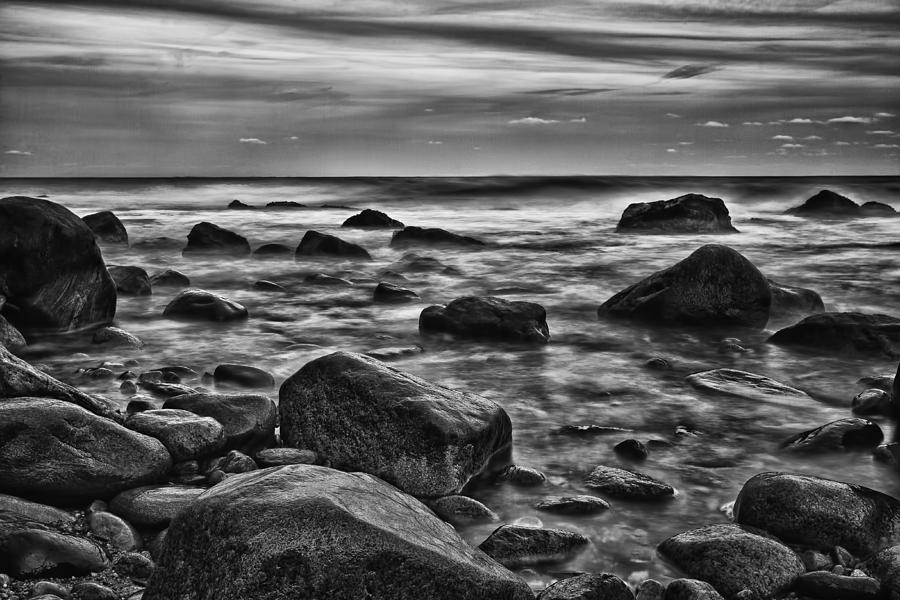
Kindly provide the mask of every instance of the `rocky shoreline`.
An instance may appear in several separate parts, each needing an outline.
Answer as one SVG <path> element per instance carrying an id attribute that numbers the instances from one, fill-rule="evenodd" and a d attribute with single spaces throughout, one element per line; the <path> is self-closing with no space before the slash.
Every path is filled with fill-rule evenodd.
<path id="1" fill-rule="evenodd" d="M 340 350 L 299 366 L 271 398 L 277 380 L 262 368 L 227 363 L 204 375 L 187 365 L 146 366 L 136 361 L 108 362 L 79 373 L 81 378 L 118 380 L 128 406 L 58 380 L 20 358 L 31 340 L 51 334 L 88 335 L 93 343 L 138 349 L 142 340 L 114 325 L 117 296 L 146 294 L 167 286 L 174 294 L 161 317 L 196 322 L 238 322 L 253 318 L 247 308 L 227 297 L 191 287 L 189 276 L 170 270 L 149 275 L 141 266 L 105 265 L 99 244 L 128 244 L 126 229 L 110 211 L 80 218 L 50 200 L 14 196 L 0 200 L 0 454 L 0 599 L 161 600 L 180 598 L 405 598 L 563 599 L 900 598 L 900 501 L 872 489 L 799 473 L 761 472 L 746 481 L 727 518 L 657 541 L 659 555 L 685 577 L 667 583 L 626 580 L 625 573 L 569 574 L 542 590 L 531 589 L 521 574 L 537 565 L 550 569 L 600 542 L 573 530 L 499 521 L 498 510 L 471 497 L 471 490 L 486 484 L 549 488 L 547 477 L 535 468 L 510 463 L 516 426 L 497 401 L 407 374 L 373 357 Z M 809 352 L 900 358 L 900 320 L 890 315 L 826 311 L 816 291 L 775 283 L 729 246 L 708 243 L 685 259 L 617 293 L 598 307 L 598 317 L 672 328 L 717 327 L 740 333 L 762 330 L 774 315 L 796 321 L 772 335 L 768 343 Z M 540 304 L 469 295 L 421 310 L 421 336 L 532 346 L 552 343 L 547 311 Z M 886 443 L 876 419 L 898 419 L 899 380 L 874 381 L 847 406 L 855 415 L 798 432 L 783 442 L 782 452 L 821 453 L 857 450 L 900 467 L 898 442 Z M 582 478 L 589 495 L 545 495 L 537 510 L 587 516 L 610 510 L 610 501 L 652 505 L 677 499 L 677 488 L 640 471 L 600 464 Z M 618 229 L 623 234 L 719 232 L 737 234 L 722 200 L 689 193 L 676 199 L 628 207 Z M 246 238 L 205 221 L 192 228 L 183 256 L 328 256 L 354 261 L 370 260 L 365 247 L 310 230 L 297 247 L 253 252 Z M 688 374 L 687 383 L 707 392 L 778 401 L 807 397 L 805 392 L 763 376 L 734 369 L 717 369 Z M 462 247 L 474 252 L 491 243 L 439 229 L 408 226 L 368 209 L 342 226 L 394 230 L 392 248 Z M 791 214 L 823 218 L 853 218 L 885 213 L 823 190 Z M 418 297 L 383 274 L 371 302 L 404 303 Z M 639 465 L 653 450 L 623 431 L 616 437 L 615 452 Z M 474 548 L 453 527 L 464 522 L 494 523 L 498 527 Z M 434 259 L 409 254 L 407 262 L 426 269 L 445 268 Z M 722 339 L 724 352 L 742 352 L 739 337 Z M 323 273 L 321 285 L 343 285 Z M 253 209 L 237 201 L 229 209 Z"/>

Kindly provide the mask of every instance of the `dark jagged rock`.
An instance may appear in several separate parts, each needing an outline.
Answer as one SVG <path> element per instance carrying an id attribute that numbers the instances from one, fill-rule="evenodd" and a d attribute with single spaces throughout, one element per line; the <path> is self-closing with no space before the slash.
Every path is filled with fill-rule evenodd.
<path id="1" fill-rule="evenodd" d="M 712 585 L 706 582 L 698 580 L 681 578 L 673 580 L 667 585 L 664 600 L 724 600 L 723 596 L 718 593 Z"/>
<path id="2" fill-rule="evenodd" d="M 734 505 L 734 516 L 737 523 L 763 529 L 786 543 L 809 546 L 827 552 L 837 545 L 843 546 L 855 554 L 865 556 L 873 552 L 900 542 L 900 501 L 872 489 L 821 478 L 783 473 L 768 472 L 756 475 L 745 483 Z"/>
<path id="3" fill-rule="evenodd" d="M 476 522 L 492 522 L 500 520 L 499 516 L 493 511 L 482 503 L 470 497 L 459 495 L 450 495 L 431 500 L 428 505 L 441 519 L 452 524 L 462 524 Z"/>
<path id="4" fill-rule="evenodd" d="M 547 343 L 550 337 L 545 310 L 541 305 L 529 302 L 509 301 L 500 298 L 469 296 L 454 300 L 445 306 L 436 305 L 425 308 L 420 315 L 419 328 L 422 333 L 437 332 L 478 339 L 492 339 L 533 343 Z"/>
<path id="5" fill-rule="evenodd" d="M 778 331 L 769 338 L 769 342 L 778 345 L 804 348 L 815 351 L 842 354 L 880 355 L 892 358 L 900 357 L 900 318 L 881 314 L 865 314 L 853 312 L 828 312 L 810 316 L 793 325 Z"/>
<path id="6" fill-rule="evenodd" d="M 170 454 L 158 440 L 127 429 L 110 420 L 99 417 L 71 403 L 45 398 L 17 398 L 0 402 L 0 438 L 3 442 L 3 451 L 0 455 L 0 491 L 28 498 L 56 503 L 65 503 L 109 497 L 123 489 L 160 480 L 172 464 Z"/>
<path id="7" fill-rule="evenodd" d="M 576 495 L 578 496 L 548 497 L 539 502 L 535 505 L 535 509 L 551 512 L 574 515 L 586 515 L 604 511 L 609 509 L 610 505 L 604 500 L 595 496 L 585 495 Z"/>
<path id="8" fill-rule="evenodd" d="M 311 449 L 336 468 L 371 473 L 415 496 L 436 497 L 458 493 L 471 478 L 481 472 L 495 455 L 508 449 L 511 443 L 511 424 L 505 411 L 496 403 L 472 394 L 449 389 L 401 372 L 365 355 L 337 352 L 307 363 L 280 387 L 281 436 L 286 446 Z"/>
<path id="9" fill-rule="evenodd" d="M 183 256 L 188 257 L 195 255 L 217 255 L 238 257 L 250 254 L 250 247 L 247 239 L 238 234 L 208 222 L 201 222 L 194 226 L 188 236 L 188 243 L 182 252 Z"/>
<path id="10" fill-rule="evenodd" d="M 350 217 L 343 222 L 342 227 L 369 228 L 403 228 L 405 224 L 391 218 L 386 214 L 380 211 L 369 209 L 365 209 L 360 213 Z"/>
<path id="11" fill-rule="evenodd" d="M 157 566 L 144 593 L 144 600 L 159 600 L 206 596 L 224 600 L 262 600 L 276 597 L 391 600 L 475 600 L 530 600 L 534 597 L 525 582 L 464 542 L 452 528 L 438 519 L 418 501 L 368 474 L 346 473 L 310 465 L 292 465 L 232 476 L 207 492 L 171 522 Z M 240 561 L 221 559 L 237 550 Z"/>
<path id="12" fill-rule="evenodd" d="M 237 199 L 233 199 L 227 206 L 228 209 L 235 210 L 255 210 L 256 207 L 247 204 Z"/>
<path id="13" fill-rule="evenodd" d="M 153 485 L 133 488 L 122 492 L 114 497 L 110 502 L 110 510 L 133 524 L 157 528 L 166 527 L 177 514 L 195 502 L 205 490 L 198 487 L 170 485 Z"/>
<path id="14" fill-rule="evenodd" d="M 194 289 L 188 289 L 179 293 L 164 309 L 163 316 L 171 318 L 180 318 L 192 320 L 218 321 L 218 322 L 247 319 L 249 314 L 246 308 L 240 304 L 218 295 L 204 290 Z"/>
<path id="15" fill-rule="evenodd" d="M 655 233 L 738 233 L 737 229 L 733 227 L 727 207 L 720 198 L 712 198 L 699 194 L 687 194 L 670 200 L 630 204 L 623 213 L 616 228 L 616 232 Z"/>
<path id="16" fill-rule="evenodd" d="M 116 306 L 116 292 L 114 283 L 107 270 L 93 233 L 84 221 L 63 207 L 50 201 L 19 196 L 0 199 L 0 293 L 5 299 L 2 315 L 22 333 L 68 331 L 109 324 L 114 317 Z"/>
<path id="17" fill-rule="evenodd" d="M 732 597 L 746 588 L 761 597 L 771 597 L 790 588 L 797 577 L 805 571 L 803 563 L 793 550 L 761 531 L 730 524 L 720 524 L 703 527 L 679 534 L 664 541 L 658 546 L 659 553 L 689 576 L 710 583 L 725 597 Z"/>
<path id="18" fill-rule="evenodd" d="M 95 332 L 92 338 L 92 342 L 96 344 L 102 344 L 107 346 L 126 347 L 137 349 L 143 348 L 143 342 L 136 336 L 122 329 L 115 327 L 103 327 Z"/>
<path id="19" fill-rule="evenodd" d="M 213 374 L 214 381 L 216 385 L 229 384 L 247 388 L 274 388 L 275 380 L 272 374 L 262 369 L 246 365 L 230 364 L 222 364 L 217 366 Z"/>
<path id="20" fill-rule="evenodd" d="M 103 211 L 87 215 L 81 218 L 92 231 L 97 239 L 108 243 L 123 244 L 128 245 L 128 237 L 127 230 L 115 214 L 110 211 Z"/>
<path id="21" fill-rule="evenodd" d="M 19 352 L 27 346 L 27 341 L 20 331 L 11 324 L 0 314 L 0 345 L 14 352 Z"/>
<path id="22" fill-rule="evenodd" d="M 396 248 L 402 248 L 421 245 L 432 246 L 480 247 L 485 246 L 484 242 L 472 237 L 459 235 L 439 228 L 424 228 L 413 226 L 408 226 L 393 234 L 390 246 Z"/>
<path id="23" fill-rule="evenodd" d="M 869 567 L 872 574 L 880 580 L 882 589 L 887 600 L 900 600 L 900 545 L 894 545 L 894 546 L 886 548 L 877 553 L 869 562 Z"/>
<path id="24" fill-rule="evenodd" d="M 634 600 L 634 595 L 625 583 L 617 576 L 610 574 L 590 574 L 586 573 L 557 581 L 545 589 L 538 595 L 537 600 Z"/>
<path id="25" fill-rule="evenodd" d="M 807 200 L 801 205 L 787 210 L 785 214 L 801 216 L 824 217 L 851 217 L 860 215 L 860 206 L 849 198 L 828 190 L 822 190 Z"/>
<path id="26" fill-rule="evenodd" d="M 771 302 L 771 293 L 768 282 L 758 269 L 738 252 L 726 246 L 711 244 L 702 247 L 680 262 L 667 269 L 658 272 L 618 293 L 601 305 L 598 310 L 599 316 L 627 318 L 666 325 L 737 326 L 762 329 L 768 321 Z"/>
<path id="27" fill-rule="evenodd" d="M 186 275 L 176 270 L 170 269 L 166 269 L 156 273 L 150 277 L 151 286 L 156 287 L 177 287 L 186 288 L 191 285 L 190 279 Z"/>
<path id="28" fill-rule="evenodd" d="M 789 403 L 794 404 L 799 401 L 810 400 L 809 395 L 798 389 L 786 385 L 764 376 L 733 369 L 716 369 L 692 374 L 686 377 L 686 381 L 693 386 L 704 391 L 762 401 L 782 404 Z"/>
<path id="29" fill-rule="evenodd" d="M 295 201 L 274 201 L 266 204 L 266 209 L 291 209 L 306 208 L 306 205 Z"/>
<path id="30" fill-rule="evenodd" d="M 60 576 L 85 575 L 105 569 L 109 565 L 106 556 L 98 545 L 84 538 L 53 531 L 39 525 L 18 520 L 0 521 L 0 562 L 3 566 L 4 573 L 19 578 L 33 578 L 41 576 Z"/>
<path id="31" fill-rule="evenodd" d="M 375 302 L 388 303 L 404 303 L 413 301 L 419 298 L 417 294 L 411 290 L 388 282 L 381 282 L 376 287 L 373 294 L 373 299 Z"/>
<path id="32" fill-rule="evenodd" d="M 667 484 L 646 475 L 628 470 L 605 466 L 597 466 L 585 479 L 585 485 L 591 488 L 599 490 L 611 496 L 629 499 L 650 500 L 669 499 L 675 495 L 675 490 Z"/>
<path id="33" fill-rule="evenodd" d="M 84 408 L 93 413 L 114 420 L 121 421 L 122 417 L 116 404 L 108 399 L 83 392 L 48 375 L 13 355 L 4 347 L 0 345 L 0 407 L 7 398 L 30 397 L 52 398 L 65 401 Z"/>
<path id="34" fill-rule="evenodd" d="M 873 201 L 863 203 L 860 207 L 860 212 L 865 216 L 896 216 L 897 212 L 892 206 L 884 203 Z"/>
<path id="35" fill-rule="evenodd" d="M 806 315 L 823 312 L 825 308 L 821 296 L 814 290 L 777 283 L 771 279 L 767 279 L 770 287 L 772 298 L 770 312 L 771 316 L 783 316 L 795 314 L 801 314 Z"/>
<path id="36" fill-rule="evenodd" d="M 790 437 L 781 444 L 781 448 L 794 451 L 810 452 L 873 448 L 882 442 L 884 435 L 880 427 L 874 422 L 859 418 L 845 418 L 834 421 L 811 430 L 804 431 Z"/>
<path id="37" fill-rule="evenodd" d="M 122 295 L 145 296 L 152 294 L 152 288 L 150 279 L 147 273 L 143 268 L 135 266 L 109 266 L 108 270 L 115 283 L 117 291 Z"/>
<path id="38" fill-rule="evenodd" d="M 257 450 L 268 445 L 273 439 L 277 413 L 277 409 L 273 401 L 266 397 L 259 395 L 194 393 L 170 398 L 164 403 L 163 408 L 186 410 L 196 414 L 213 418 L 224 426 L 226 441 L 225 448 L 232 449 Z"/>
<path id="39" fill-rule="evenodd" d="M 329 256 L 355 258 L 370 260 L 371 256 L 363 247 L 343 240 L 335 236 L 311 230 L 306 233 L 295 251 L 295 258 L 323 256 Z"/>
<path id="40" fill-rule="evenodd" d="M 155 409 L 135 413 L 126 419 L 125 425 L 131 429 L 160 440 L 172 456 L 173 460 L 177 462 L 199 458 L 213 453 L 223 448 L 225 444 L 225 435 L 223 426 L 213 418 L 201 416 L 184 410 L 166 409 Z"/>
<path id="41" fill-rule="evenodd" d="M 266 258 L 292 255 L 294 251 L 292 247 L 282 244 L 273 243 L 262 245 L 253 252 L 253 256 Z"/>
<path id="42" fill-rule="evenodd" d="M 503 525 L 495 530 L 477 547 L 489 556 L 509 568 L 514 568 L 537 564 L 559 562 L 569 559 L 582 550 L 589 543 L 589 539 L 580 533 L 565 530 L 509 525 Z"/>
<path id="43" fill-rule="evenodd" d="M 837 575 L 829 572 L 819 571 L 803 574 L 797 579 L 795 587 L 796 592 L 813 598 L 827 600 L 876 600 L 879 596 L 880 585 L 878 581 L 870 577 Z"/>

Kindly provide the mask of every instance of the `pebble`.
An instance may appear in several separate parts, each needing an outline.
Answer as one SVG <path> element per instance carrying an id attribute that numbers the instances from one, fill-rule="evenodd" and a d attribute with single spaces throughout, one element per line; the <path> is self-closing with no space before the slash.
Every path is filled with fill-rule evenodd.
<path id="1" fill-rule="evenodd" d="M 123 551 L 129 551 L 139 549 L 142 544 L 141 535 L 126 521 L 117 515 L 101 510 L 89 512 L 88 522 L 91 532 L 99 538 L 106 541 L 112 546 Z"/>
<path id="2" fill-rule="evenodd" d="M 637 586 L 635 593 L 635 600 L 662 600 L 664 599 L 666 587 L 658 581 L 653 579 L 647 579 Z"/>
<path id="3" fill-rule="evenodd" d="M 130 552 L 123 555 L 116 560 L 114 564 L 114 570 L 121 576 L 141 581 L 145 581 L 150 577 L 155 567 L 153 560 L 142 554 L 134 552 Z"/>

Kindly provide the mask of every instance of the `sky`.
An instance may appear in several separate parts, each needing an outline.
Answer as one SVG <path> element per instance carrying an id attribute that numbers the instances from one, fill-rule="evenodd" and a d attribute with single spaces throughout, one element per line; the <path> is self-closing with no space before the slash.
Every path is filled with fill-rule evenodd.
<path id="1" fill-rule="evenodd" d="M 807 175 L 900 174 L 900 6 L 896 0 L 415 0 L 87 0 L 79 2 L 6 2 L 0 5 L 0 177 L 491 175 L 495 174 L 702 175 Z"/>

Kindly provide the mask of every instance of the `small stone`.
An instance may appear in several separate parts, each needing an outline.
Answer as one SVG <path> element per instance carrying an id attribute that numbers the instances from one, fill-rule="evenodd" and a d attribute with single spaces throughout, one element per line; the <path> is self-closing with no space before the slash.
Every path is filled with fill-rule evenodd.
<path id="1" fill-rule="evenodd" d="M 535 505 L 535 509 L 551 512 L 573 515 L 586 515 L 604 511 L 609 509 L 610 505 L 604 499 L 589 495 L 580 495 L 576 496 L 548 497 Z"/>
<path id="2" fill-rule="evenodd" d="M 589 543 L 589 539 L 582 534 L 565 530 L 528 527 L 513 525 L 503 525 L 494 531 L 478 548 L 508 568 L 514 568 L 536 564 L 565 561 L 574 556 Z"/>
<path id="3" fill-rule="evenodd" d="M 225 443 L 225 432 L 223 426 L 213 418 L 201 416 L 185 410 L 169 409 L 154 409 L 133 414 L 126 419 L 125 425 L 131 429 L 160 440 L 170 453 L 174 461 L 185 461 L 211 454 L 221 449 Z"/>
<path id="4" fill-rule="evenodd" d="M 814 550 L 805 550 L 799 554 L 801 561 L 802 561 L 807 572 L 829 570 L 834 566 L 834 562 L 827 556 L 821 552 Z"/>
<path id="5" fill-rule="evenodd" d="M 840 576 L 844 575 L 845 571 L 845 568 L 841 565 L 835 565 L 832 569 L 832 573 L 836 575 Z"/>
<path id="6" fill-rule="evenodd" d="M 207 480 L 211 485 L 215 485 L 226 479 L 226 475 L 223 470 L 217 469 L 213 469 L 207 476 Z"/>
<path id="7" fill-rule="evenodd" d="M 219 468 L 226 473 L 243 473 L 258 469 L 258 465 L 247 455 L 236 450 L 232 450 L 225 456 L 223 461 L 219 464 Z"/>
<path id="8" fill-rule="evenodd" d="M 113 347 L 127 347 L 136 349 L 140 349 L 144 347 L 143 341 L 135 335 L 117 327 L 107 326 L 96 331 L 91 341 L 96 344 L 101 344 Z"/>
<path id="9" fill-rule="evenodd" d="M 108 511 L 108 504 L 101 500 L 93 500 L 85 512 L 89 515 L 97 512 L 103 512 Z"/>
<path id="10" fill-rule="evenodd" d="M 119 596 L 111 589 L 105 586 L 92 582 L 79 582 L 74 585 L 72 589 L 72 595 L 78 600 L 119 600 Z"/>
<path id="11" fill-rule="evenodd" d="M 845 548 L 839 545 L 834 547 L 833 554 L 835 563 L 845 567 L 849 567 L 852 568 L 856 563 L 856 561 L 852 554 Z"/>
<path id="12" fill-rule="evenodd" d="M 670 370 L 671 366 L 669 362 L 665 359 L 661 357 L 653 357 L 645 362 L 644 367 L 650 370 L 659 371 L 663 371 Z"/>
<path id="13" fill-rule="evenodd" d="M 126 407 L 126 415 L 130 416 L 143 411 L 152 410 L 156 408 L 152 401 L 151 401 L 145 397 L 131 400 Z"/>
<path id="14" fill-rule="evenodd" d="M 677 579 L 670 582 L 666 589 L 665 600 L 724 600 L 723 596 L 718 593 L 713 586 L 706 582 L 692 579 Z"/>
<path id="15" fill-rule="evenodd" d="M 435 499 L 429 503 L 429 507 L 443 520 L 453 524 L 462 524 L 472 522 L 486 522 L 499 521 L 499 516 L 493 511 L 482 503 L 472 498 L 460 495 L 450 495 Z"/>
<path id="16" fill-rule="evenodd" d="M 499 479 L 518 486 L 529 487 L 543 485 L 546 481 L 546 476 L 541 472 L 533 468 L 514 465 L 510 465 L 500 473 Z"/>
<path id="17" fill-rule="evenodd" d="M 638 461 L 642 461 L 646 459 L 649 453 L 646 447 L 640 441 L 633 439 L 627 439 L 614 446 L 614 451 L 619 455 L 632 460 Z"/>
<path id="18" fill-rule="evenodd" d="M 634 600 L 634 596 L 623 580 L 613 574 L 590 574 L 587 573 L 558 580 L 544 590 L 538 595 L 537 600 Z"/>
<path id="19" fill-rule="evenodd" d="M 163 375 L 162 371 L 152 370 L 153 371 L 142 372 L 138 378 L 138 381 L 142 383 L 149 382 L 154 383 L 158 383 L 162 382 Z"/>
<path id="20" fill-rule="evenodd" d="M 90 514 L 88 518 L 88 524 L 92 533 L 101 539 L 106 541 L 115 548 L 125 551 L 140 549 L 142 542 L 140 534 L 126 521 L 120 517 L 109 512 L 97 511 Z"/>
<path id="21" fill-rule="evenodd" d="M 317 461 L 317 455 L 313 450 L 279 447 L 261 450 L 254 455 L 254 461 L 262 468 L 293 464 L 315 464 Z"/>
<path id="22" fill-rule="evenodd" d="M 132 395 L 136 394 L 138 390 L 136 385 L 133 381 L 129 380 L 124 380 L 120 386 L 120 392 L 124 395 Z"/>

